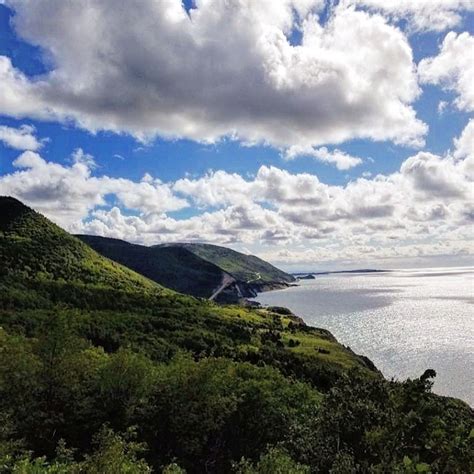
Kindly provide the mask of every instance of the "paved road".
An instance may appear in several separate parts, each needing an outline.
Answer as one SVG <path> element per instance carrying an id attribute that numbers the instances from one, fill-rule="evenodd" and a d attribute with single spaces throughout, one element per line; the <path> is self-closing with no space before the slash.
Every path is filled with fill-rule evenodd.
<path id="1" fill-rule="evenodd" d="M 209 298 L 209 300 L 213 300 L 226 288 L 231 284 L 235 282 L 235 279 L 230 275 L 226 273 L 224 273 L 221 283 L 221 284 L 214 292 Z"/>
<path id="2" fill-rule="evenodd" d="M 249 283 L 260 280 L 262 279 L 261 274 L 259 272 L 255 272 L 255 275 L 257 275 L 257 278 L 252 279 L 247 281 L 247 283 Z"/>

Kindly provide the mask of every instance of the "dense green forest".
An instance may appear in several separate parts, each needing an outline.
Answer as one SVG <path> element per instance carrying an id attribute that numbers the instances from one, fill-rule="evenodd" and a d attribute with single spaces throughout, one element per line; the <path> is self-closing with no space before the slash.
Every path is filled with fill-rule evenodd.
<path id="1" fill-rule="evenodd" d="M 34 211 L 11 198 L 0 198 L 0 472 L 29 473 L 227 473 L 411 473 L 428 472 L 463 473 L 474 472 L 474 413 L 466 403 L 430 393 L 434 372 L 428 370 L 417 379 L 398 382 L 385 380 L 370 361 L 338 343 L 328 331 L 307 326 L 289 312 L 279 308 L 257 309 L 221 305 L 171 291 L 100 255 Z"/>

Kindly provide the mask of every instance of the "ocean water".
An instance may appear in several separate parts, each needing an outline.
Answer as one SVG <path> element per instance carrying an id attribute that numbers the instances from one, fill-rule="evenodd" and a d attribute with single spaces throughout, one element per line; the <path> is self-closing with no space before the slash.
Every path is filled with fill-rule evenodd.
<path id="1" fill-rule="evenodd" d="M 304 319 L 307 324 L 328 329 L 335 335 L 340 342 L 351 347 L 355 352 L 368 356 L 386 377 L 400 379 L 418 377 L 428 368 L 436 369 L 437 375 L 433 389 L 435 393 L 461 398 L 474 407 L 474 267 L 393 271 L 384 273 L 333 274 L 316 276 L 316 280 L 302 280 L 297 287 L 260 294 L 256 299 L 260 304 L 285 306 Z"/>

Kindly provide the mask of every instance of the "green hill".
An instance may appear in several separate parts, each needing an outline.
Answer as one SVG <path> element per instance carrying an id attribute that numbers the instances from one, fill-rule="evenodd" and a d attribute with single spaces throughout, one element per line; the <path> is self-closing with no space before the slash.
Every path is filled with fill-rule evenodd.
<path id="1" fill-rule="evenodd" d="M 101 256 L 79 240 L 65 232 L 61 228 L 15 199 L 8 198 L 0 198 L 0 259 L 2 263 L 2 274 L 9 277 L 45 281 L 51 281 L 99 286 L 125 290 L 158 290 L 157 285 L 124 267 Z"/>
<path id="2" fill-rule="evenodd" d="M 189 243 L 170 243 L 163 246 L 181 247 L 185 248 L 202 258 L 216 265 L 240 281 L 246 283 L 266 284 L 271 283 L 290 283 L 296 280 L 295 278 L 256 256 L 243 254 L 228 248 L 209 244 Z"/>
<path id="3" fill-rule="evenodd" d="M 185 248 L 179 247 L 148 247 L 129 243 L 122 240 L 86 235 L 78 235 L 77 237 L 101 254 L 145 276 L 154 281 L 179 292 L 199 297 L 209 298 L 222 283 L 225 273 L 217 266 L 201 258 Z"/>
<path id="4" fill-rule="evenodd" d="M 243 298 L 255 296 L 258 292 L 285 286 L 294 281 L 293 277 L 257 257 L 243 254 L 227 248 L 213 245 L 172 243 L 149 247 L 130 243 L 116 239 L 85 235 L 76 236 L 102 255 L 124 265 L 133 270 L 162 285 L 183 293 L 198 297 L 211 298 L 221 302 L 233 303 L 238 302 Z"/>
<path id="5" fill-rule="evenodd" d="M 65 232 L 61 228 L 15 199 L 1 197 L 0 202 L 0 260 L 2 264 L 0 268 L 0 307 L 45 307 L 54 305 L 60 302 L 76 305 L 108 307 L 128 306 L 131 300 L 142 301 L 145 294 L 146 300 L 172 297 L 174 292 L 161 286 L 121 265 L 100 255 L 78 239 Z"/>
<path id="6" fill-rule="evenodd" d="M 106 258 L 15 199 L 0 197 L 0 472 L 47 474 L 83 473 L 203 473 L 416 472 L 474 472 L 473 440 L 474 418 L 472 409 L 460 401 L 433 395 L 430 391 L 433 371 L 426 371 L 420 378 L 399 382 L 385 380 L 369 361 L 338 343 L 328 331 L 307 326 L 282 308 L 256 309 L 237 306 L 224 306 L 174 292 Z"/>

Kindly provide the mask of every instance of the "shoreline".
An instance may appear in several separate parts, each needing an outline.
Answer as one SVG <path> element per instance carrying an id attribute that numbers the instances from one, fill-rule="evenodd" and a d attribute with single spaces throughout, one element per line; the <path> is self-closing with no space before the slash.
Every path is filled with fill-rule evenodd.
<path id="1" fill-rule="evenodd" d="M 429 358 L 423 354 L 433 346 L 441 331 L 448 331 L 450 341 L 460 340 L 464 337 L 459 324 L 452 323 L 452 317 L 456 316 L 458 323 L 466 324 L 465 320 L 460 319 L 468 310 L 467 304 L 472 304 L 472 300 L 453 296 L 450 292 L 457 284 L 458 278 L 467 279 L 463 272 L 452 272 L 453 281 L 437 269 L 426 275 L 421 271 L 416 272 L 417 279 L 412 282 L 401 272 L 394 271 L 386 274 L 382 280 L 372 280 L 377 287 L 388 289 L 393 285 L 403 285 L 403 292 L 389 292 L 382 296 L 382 290 L 370 292 L 371 277 L 360 276 L 369 290 L 352 296 L 351 288 L 358 288 L 363 284 L 341 276 L 341 287 L 335 278 L 327 278 L 320 289 L 318 282 L 302 282 L 300 291 L 283 293 L 260 298 L 253 302 L 263 308 L 275 305 L 285 307 L 289 306 L 290 310 L 299 315 L 311 326 L 326 328 L 332 332 L 340 343 L 354 349 L 357 354 L 367 354 L 387 379 L 407 380 L 415 378 L 427 368 L 433 368 L 438 374 L 434 382 L 433 392 L 441 396 L 458 399 L 474 408 L 474 400 L 463 377 L 471 359 L 465 345 L 459 346 L 464 358 L 450 356 L 450 349 L 432 351 Z M 424 304 L 416 315 L 416 323 L 407 326 L 407 312 L 412 297 Z M 438 308 L 436 328 L 444 328 L 427 336 L 428 331 L 416 331 L 415 326 L 422 328 L 434 323 L 427 316 L 431 307 Z M 416 299 L 413 288 L 425 288 L 422 300 Z M 444 290 L 440 293 L 434 292 L 440 283 Z M 383 347 L 378 347 L 376 340 L 384 340 Z M 322 291 L 317 295 L 310 295 L 308 291 Z M 441 297 L 436 295 L 444 295 L 444 302 L 437 303 Z M 420 343 L 418 334 L 425 334 Z M 453 363 L 454 376 L 449 370 Z M 433 284 L 432 277 L 438 278 Z M 391 300 L 384 303 L 384 298 Z"/>

